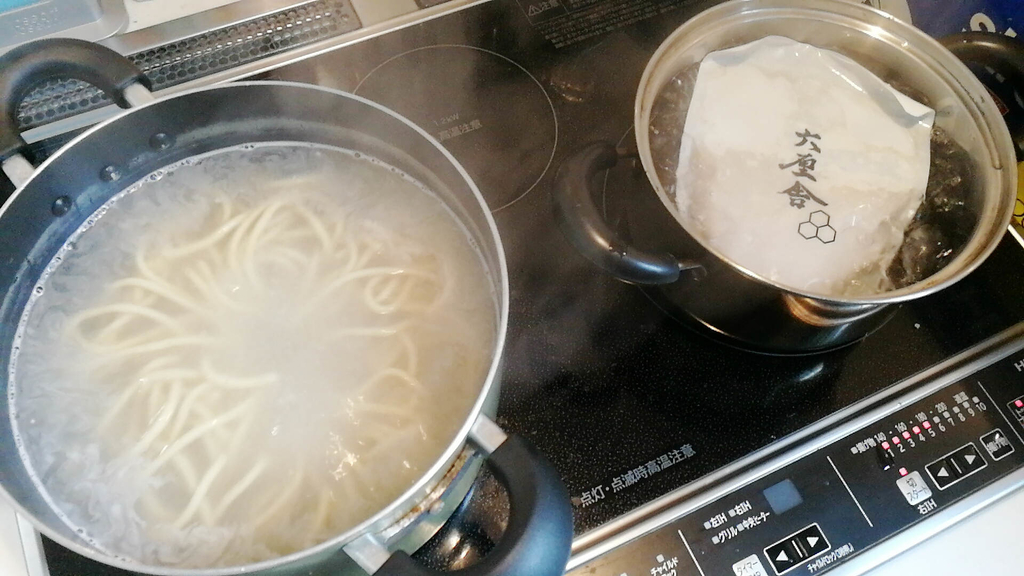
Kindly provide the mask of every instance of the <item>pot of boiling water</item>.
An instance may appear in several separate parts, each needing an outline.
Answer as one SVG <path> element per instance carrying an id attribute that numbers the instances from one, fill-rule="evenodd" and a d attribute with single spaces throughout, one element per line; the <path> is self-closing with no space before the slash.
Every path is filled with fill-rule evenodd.
<path id="1" fill-rule="evenodd" d="M 562 575 L 573 534 L 568 495 L 551 465 L 522 439 L 507 436 L 494 422 L 508 309 L 508 277 L 498 231 L 481 194 L 458 162 L 430 135 L 390 110 L 353 95 L 296 83 L 238 83 L 154 99 L 142 72 L 113 51 L 85 41 L 43 40 L 10 51 L 0 61 L 0 160 L 17 189 L 0 210 L 0 277 L 4 282 L 0 344 L 6 416 L 0 420 L 0 493 L 43 534 L 80 555 L 120 568 L 149 574 L 433 574 L 409 555 L 430 538 L 466 495 L 482 462 L 509 491 L 509 524 L 496 548 L 464 573 L 479 575 Z M 35 84 L 55 77 L 83 79 L 97 86 L 128 111 L 90 129 L 35 168 L 21 154 L 28 149 L 17 132 L 17 103 Z"/>
<path id="2" fill-rule="evenodd" d="M 557 220 L 567 239 L 587 258 L 616 277 L 643 287 L 659 304 L 681 320 L 733 345 L 770 353 L 806 353 L 830 349 L 857 341 L 884 323 L 893 314 L 894 304 L 940 291 L 972 272 L 995 248 L 1003 236 L 1013 210 L 1016 182 L 1014 143 L 990 94 L 961 60 L 991 67 L 1024 90 L 1024 45 L 1017 40 L 986 33 L 961 34 L 938 41 L 884 13 L 858 3 L 829 0 L 734 0 L 707 10 L 682 25 L 663 42 L 649 62 L 640 82 L 635 105 L 636 152 L 616 150 L 614 143 L 597 142 L 572 155 L 560 166 L 553 195 Z M 708 54 L 778 37 L 834 52 L 855 62 L 897 90 L 934 109 L 928 189 L 895 259 L 880 264 L 887 274 L 885 289 L 848 295 L 793 288 L 730 258 L 702 234 L 678 207 L 676 184 L 680 144 L 697 71 Z M 638 191 L 627 202 L 625 230 L 610 229 L 590 195 L 597 175 L 625 157 L 638 158 L 657 196 Z M 812 218 L 804 227 L 827 225 Z"/>

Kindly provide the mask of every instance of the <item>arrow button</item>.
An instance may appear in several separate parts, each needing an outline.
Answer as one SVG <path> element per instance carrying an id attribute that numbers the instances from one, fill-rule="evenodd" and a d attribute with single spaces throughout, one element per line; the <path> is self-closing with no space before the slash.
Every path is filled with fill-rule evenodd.
<path id="1" fill-rule="evenodd" d="M 942 490 L 963 479 L 987 467 L 987 463 L 973 442 L 965 445 L 944 457 L 927 465 L 926 469 L 937 487 Z M 998 435 L 992 435 L 983 437 L 993 442 L 997 442 Z"/>
<path id="2" fill-rule="evenodd" d="M 953 467 L 948 459 L 941 459 L 927 465 L 926 469 L 937 487 L 942 490 L 956 482 L 959 478 L 957 468 Z"/>
<path id="3" fill-rule="evenodd" d="M 783 574 L 814 558 L 830 549 L 830 545 L 817 524 L 813 524 L 764 549 L 765 555 L 775 569 L 776 574 Z"/>
<path id="4" fill-rule="evenodd" d="M 769 547 L 764 550 L 766 556 L 775 570 L 776 574 L 782 574 L 796 567 L 800 562 L 797 551 L 792 542 L 792 538 L 787 538 Z"/>
<path id="5" fill-rule="evenodd" d="M 985 467 L 987 464 L 972 442 L 956 451 L 951 459 L 954 463 L 958 464 L 963 473 L 963 477 L 969 475 Z"/>
<path id="6" fill-rule="evenodd" d="M 818 525 L 814 524 L 804 529 L 797 534 L 796 539 L 802 541 L 808 557 L 812 557 L 828 549 L 829 545 Z"/>
<path id="7" fill-rule="evenodd" d="M 765 548 L 765 555 L 775 570 L 775 574 L 781 574 L 794 569 L 800 564 L 800 555 L 793 543 L 793 538 L 790 537 Z"/>

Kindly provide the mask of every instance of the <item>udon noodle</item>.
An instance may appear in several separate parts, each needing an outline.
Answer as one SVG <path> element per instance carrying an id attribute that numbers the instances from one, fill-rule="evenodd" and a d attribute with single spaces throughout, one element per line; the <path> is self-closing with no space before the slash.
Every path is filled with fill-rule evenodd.
<path id="1" fill-rule="evenodd" d="M 496 320 L 484 265 L 455 219 L 437 199 L 407 177 L 372 160 L 342 151 L 291 147 L 262 147 L 217 155 L 149 180 L 109 206 L 58 260 L 26 314 L 16 381 L 15 416 L 27 458 L 57 509 L 99 546 L 141 562 L 180 566 L 234 565 L 280 556 L 312 546 L 365 519 L 409 487 L 437 457 L 462 422 L 489 365 Z M 68 350 L 58 360 L 43 350 Z M 225 178 L 233 180 L 233 193 L 224 192 Z M 172 213 L 154 220 L 153 208 Z"/>

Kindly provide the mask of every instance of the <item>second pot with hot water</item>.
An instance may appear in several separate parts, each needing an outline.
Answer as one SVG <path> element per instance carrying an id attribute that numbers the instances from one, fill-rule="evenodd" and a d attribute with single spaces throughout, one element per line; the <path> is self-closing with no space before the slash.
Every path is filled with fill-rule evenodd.
<path id="1" fill-rule="evenodd" d="M 926 296 L 958 281 L 980 265 L 1002 239 L 1014 207 L 1017 183 L 1015 145 L 989 93 L 963 61 L 990 66 L 1017 85 L 1024 88 L 1024 42 L 991 33 L 961 34 L 937 41 L 913 27 L 868 6 L 830 0 L 734 0 L 712 8 L 684 23 L 662 43 L 647 65 L 637 92 L 634 123 L 636 153 L 617 150 L 613 143 L 597 142 L 577 151 L 560 165 L 553 194 L 555 214 L 564 235 L 585 257 L 619 279 L 642 286 L 662 306 L 681 319 L 732 345 L 767 353 L 800 354 L 827 350 L 855 342 L 886 322 L 899 302 Z M 691 221 L 681 214 L 676 196 L 675 179 L 683 123 L 691 94 L 680 90 L 680 78 L 700 65 L 707 55 L 769 38 L 780 37 L 838 53 L 883 79 L 895 79 L 916 99 L 935 110 L 934 126 L 970 158 L 960 215 L 971 221 L 963 245 L 943 255 L 949 263 L 921 280 L 886 291 L 846 296 L 793 288 L 728 257 L 720 248 L 703 240 Z M 660 203 L 650 199 L 643 190 L 632 191 L 625 233 L 610 228 L 591 196 L 597 175 L 615 165 L 624 156 L 637 156 Z"/>

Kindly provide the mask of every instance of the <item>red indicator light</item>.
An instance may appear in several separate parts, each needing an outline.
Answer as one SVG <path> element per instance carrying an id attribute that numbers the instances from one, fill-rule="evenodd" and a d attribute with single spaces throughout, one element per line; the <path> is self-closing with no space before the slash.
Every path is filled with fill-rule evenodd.
<path id="1" fill-rule="evenodd" d="M 931 424 L 930 421 L 926 421 L 922 423 L 922 426 L 927 430 L 931 428 Z"/>
<path id="2" fill-rule="evenodd" d="M 908 431 L 904 431 L 902 434 L 903 438 L 906 439 L 910 439 L 911 437 L 911 433 Z"/>
<path id="3" fill-rule="evenodd" d="M 900 444 L 900 440 L 899 438 L 894 436 L 891 440 L 894 445 L 898 445 Z"/>
<path id="4" fill-rule="evenodd" d="M 912 428 L 914 434 L 920 434 L 921 432 L 921 428 L 917 426 L 914 426 L 913 429 Z"/>
<path id="5" fill-rule="evenodd" d="M 1019 399 L 1015 401 L 1015 406 L 1018 408 L 1024 408 L 1024 401 L 1023 401 Z"/>
<path id="6" fill-rule="evenodd" d="M 899 470 L 899 471 L 900 476 L 907 476 L 909 472 L 908 472 L 906 468 L 901 467 Z"/>
<path id="7" fill-rule="evenodd" d="M 884 441 L 881 444 L 881 448 L 882 446 L 883 450 L 888 450 L 890 449 L 890 445 L 888 442 Z"/>

